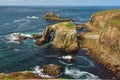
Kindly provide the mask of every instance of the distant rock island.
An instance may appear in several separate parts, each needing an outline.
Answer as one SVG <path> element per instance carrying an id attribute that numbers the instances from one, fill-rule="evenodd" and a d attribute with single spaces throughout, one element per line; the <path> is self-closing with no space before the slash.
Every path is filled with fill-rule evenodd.
<path id="1" fill-rule="evenodd" d="M 46 20 L 58 21 L 59 22 L 72 21 L 72 19 L 68 18 L 62 18 L 59 14 L 55 14 L 52 12 L 47 12 L 45 16 L 42 18 Z"/>

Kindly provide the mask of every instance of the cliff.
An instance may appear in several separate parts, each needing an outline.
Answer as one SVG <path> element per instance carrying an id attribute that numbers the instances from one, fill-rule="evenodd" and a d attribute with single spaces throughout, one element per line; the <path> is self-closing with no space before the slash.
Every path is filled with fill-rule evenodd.
<path id="1" fill-rule="evenodd" d="M 55 14 L 52 12 L 47 12 L 45 16 L 44 15 L 43 19 L 48 20 L 58 21 L 59 22 L 72 21 L 70 18 L 62 18 L 59 14 Z"/>
<path id="2" fill-rule="evenodd" d="M 88 29 L 91 31 L 84 34 L 83 35 L 83 42 L 82 40 L 83 44 L 82 47 L 88 47 L 91 52 L 90 54 L 99 62 L 105 66 L 106 67 L 113 71 L 113 72 L 119 76 L 120 76 L 120 10 L 107 10 L 109 11 L 104 11 L 96 13 L 97 14 L 92 15 L 91 20 L 90 22 L 84 23 L 87 25 L 87 29 Z"/>
<path id="3" fill-rule="evenodd" d="M 71 22 L 63 22 L 59 23 L 46 27 L 46 29 L 42 37 L 42 38 L 37 39 L 36 44 L 40 46 L 41 45 L 47 42 L 51 42 L 52 47 L 58 49 L 70 51 L 74 51 L 78 49 L 79 49 L 79 47 L 77 37 L 77 32 L 75 27 L 73 23 Z"/>

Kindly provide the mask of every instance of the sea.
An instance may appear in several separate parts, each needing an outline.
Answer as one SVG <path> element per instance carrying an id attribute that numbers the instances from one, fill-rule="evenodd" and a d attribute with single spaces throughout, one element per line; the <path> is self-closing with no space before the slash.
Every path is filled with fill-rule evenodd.
<path id="1" fill-rule="evenodd" d="M 57 14 L 59 14 L 64 18 L 69 18 L 73 19 L 79 23 L 83 23 L 89 21 L 90 21 L 91 15 L 97 12 L 105 10 L 114 9 L 120 9 L 120 6 L 0 6 L 0 72 L 3 73 L 8 73 L 20 71 L 25 71 L 27 70 L 33 72 L 37 74 L 42 74 L 39 67 L 45 65 L 56 64 L 62 66 L 63 70 L 62 74 L 58 76 L 59 78 L 76 79 L 111 79 L 116 76 L 110 71 L 98 63 L 89 56 L 87 50 L 80 50 L 71 54 L 71 55 L 77 59 L 73 62 L 67 62 L 62 58 L 65 56 L 70 56 L 70 54 L 64 51 L 55 50 L 50 47 L 48 48 L 44 48 L 40 46 L 36 46 L 34 40 L 30 39 L 25 40 L 23 44 L 19 44 L 15 41 L 14 40 L 15 38 L 10 34 L 18 33 L 18 32 L 23 34 L 27 36 L 29 36 L 33 34 L 42 34 L 47 26 L 50 25 L 57 23 L 55 21 L 51 21 L 43 20 L 43 17 L 46 13 L 51 11 Z"/>

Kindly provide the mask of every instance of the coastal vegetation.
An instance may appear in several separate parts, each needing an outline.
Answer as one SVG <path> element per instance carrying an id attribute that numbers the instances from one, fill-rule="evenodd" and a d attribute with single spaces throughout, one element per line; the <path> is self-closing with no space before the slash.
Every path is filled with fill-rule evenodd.
<path id="1" fill-rule="evenodd" d="M 70 22 L 66 24 L 66 27 L 70 28 L 74 27 L 74 24 L 71 22 Z"/>

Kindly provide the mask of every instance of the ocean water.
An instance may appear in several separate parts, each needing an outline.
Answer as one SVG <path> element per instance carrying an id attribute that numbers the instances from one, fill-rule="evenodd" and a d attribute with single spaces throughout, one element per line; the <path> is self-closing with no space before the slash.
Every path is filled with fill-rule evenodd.
<path id="1" fill-rule="evenodd" d="M 36 33 L 41 33 L 45 30 L 46 26 L 56 23 L 57 22 L 51 21 L 46 21 L 41 18 L 47 13 L 45 12 L 51 11 L 60 15 L 65 18 L 71 18 L 75 20 L 80 23 L 83 23 L 90 20 L 91 15 L 96 12 L 104 10 L 113 9 L 120 9 L 120 7 L 115 7 L 111 6 L 103 7 L 92 6 L 86 7 L 56 7 L 46 7 L 40 6 L 36 7 L 14 6 L 0 6 L 0 72 L 7 73 L 18 71 L 30 70 L 31 71 L 40 70 L 35 68 L 37 67 L 35 66 L 40 66 L 48 64 L 57 64 L 62 66 L 63 68 L 63 74 L 58 77 L 64 78 L 77 79 L 99 79 L 97 78 L 104 79 L 110 79 L 115 76 L 113 74 L 113 73 L 102 66 L 92 59 L 91 60 L 90 56 L 86 55 L 87 51 L 85 50 L 80 50 L 78 51 L 76 55 L 72 55 L 78 59 L 74 62 L 70 63 L 65 62 L 61 57 L 67 55 L 67 53 L 65 52 L 59 51 L 49 48 L 47 48 L 47 49 L 36 46 L 34 41 L 30 39 L 25 40 L 24 43 L 25 44 L 18 44 L 15 42 L 11 40 L 7 40 L 9 39 L 13 39 L 10 36 L 10 34 L 18 32 L 20 32 L 26 35 L 28 35 Z"/>

